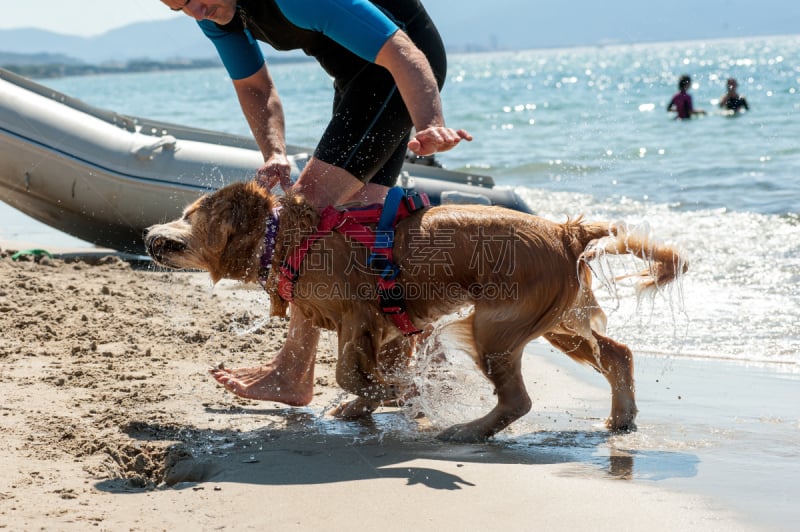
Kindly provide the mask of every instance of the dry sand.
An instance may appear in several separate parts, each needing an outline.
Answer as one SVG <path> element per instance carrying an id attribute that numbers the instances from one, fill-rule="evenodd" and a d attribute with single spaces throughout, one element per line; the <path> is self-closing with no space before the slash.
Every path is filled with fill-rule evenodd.
<path id="1" fill-rule="evenodd" d="M 339 422 L 323 413 L 343 397 L 334 380 L 333 337 L 325 336 L 318 356 L 315 399 L 307 409 L 238 399 L 222 390 L 207 375 L 207 368 L 220 360 L 231 366 L 255 364 L 277 350 L 285 336 L 285 323 L 267 320 L 267 298 L 259 291 L 226 282 L 212 289 L 205 274 L 140 270 L 117 257 L 94 254 L 81 260 L 49 259 L 12 261 L 8 249 L 0 253 L 0 471 L 0 530 L 701 530 L 747 530 L 756 529 L 722 501 L 687 491 L 682 494 L 635 478 L 632 453 L 622 451 L 626 436 L 610 437 L 598 424 L 608 407 L 608 392 L 547 361 L 554 356 L 541 344 L 524 361 L 537 416 L 510 435 L 484 445 L 458 446 L 435 441 L 435 431 L 399 410 L 380 410 L 370 423 Z"/>

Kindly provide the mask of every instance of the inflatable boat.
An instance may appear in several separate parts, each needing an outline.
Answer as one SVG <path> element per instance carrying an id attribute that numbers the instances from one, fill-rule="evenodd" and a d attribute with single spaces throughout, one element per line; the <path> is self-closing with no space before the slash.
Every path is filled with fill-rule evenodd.
<path id="1" fill-rule="evenodd" d="M 136 254 L 143 254 L 142 235 L 145 227 L 178 217 L 183 208 L 201 195 L 235 181 L 251 179 L 263 160 L 252 138 L 128 116 L 95 107 L 0 68 L 0 200 L 49 226 L 99 246 Z M 433 203 L 469 203 L 492 204 L 526 212 L 530 209 L 512 189 L 496 188 L 491 177 L 409 162 L 404 165 L 399 184 L 409 190 L 427 193 Z M 289 148 L 295 179 L 309 157 L 308 150 L 294 146 Z"/>

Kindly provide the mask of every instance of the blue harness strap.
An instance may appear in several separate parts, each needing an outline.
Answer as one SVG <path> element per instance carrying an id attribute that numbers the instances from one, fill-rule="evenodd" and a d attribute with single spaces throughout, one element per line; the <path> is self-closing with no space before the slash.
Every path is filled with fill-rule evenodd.
<path id="1" fill-rule="evenodd" d="M 422 331 L 414 326 L 406 310 L 404 291 L 401 285 L 397 284 L 396 279 L 400 273 L 400 267 L 393 261 L 392 252 L 394 240 L 395 226 L 399 218 L 404 217 L 427 204 L 427 196 L 423 197 L 417 194 L 408 195 L 405 190 L 399 187 L 393 187 L 387 194 L 382 211 L 375 230 L 375 238 L 368 261 L 369 265 L 379 273 L 379 279 L 377 285 L 380 306 L 383 313 L 389 316 L 398 328 L 407 336 L 420 333 Z"/>
<path id="2" fill-rule="evenodd" d="M 393 187 L 387 193 L 374 234 L 374 242 L 366 264 L 376 270 L 383 279 L 387 281 L 393 280 L 399 275 L 400 270 L 392 261 L 392 250 L 394 242 L 394 227 L 401 202 L 406 196 L 405 191 L 400 187 Z"/>
<path id="3" fill-rule="evenodd" d="M 406 197 L 404 189 L 400 187 L 394 187 L 389 190 L 385 199 L 382 211 L 376 227 L 376 231 L 375 248 L 391 248 L 393 245 L 395 220 L 402 200 Z"/>

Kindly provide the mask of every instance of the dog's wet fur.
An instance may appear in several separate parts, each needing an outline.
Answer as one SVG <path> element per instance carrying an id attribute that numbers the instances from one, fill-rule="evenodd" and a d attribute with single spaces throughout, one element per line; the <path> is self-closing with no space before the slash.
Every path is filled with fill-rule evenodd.
<path id="1" fill-rule="evenodd" d="M 593 293 L 589 261 L 602 253 L 629 254 L 646 259 L 647 267 L 639 274 L 641 286 L 652 288 L 672 282 L 687 269 L 678 249 L 626 231 L 622 225 L 574 219 L 559 223 L 500 207 L 488 206 L 447 205 L 422 209 L 397 224 L 392 257 L 402 270 L 397 281 L 404 289 L 408 314 L 418 328 L 471 306 L 473 311 L 448 325 L 448 339 L 454 333 L 496 389 L 497 405 L 480 419 L 446 428 L 439 439 L 461 442 L 485 441 L 528 412 L 532 405 L 520 372 L 523 349 L 532 340 L 541 336 L 569 357 L 600 372 L 611 386 L 611 411 L 606 423 L 611 431 L 635 431 L 636 406 L 634 392 L 633 357 L 629 348 L 605 335 L 606 318 Z M 318 326 L 338 333 L 337 384 L 359 398 L 339 410 L 340 415 L 368 414 L 383 403 L 399 398 L 392 374 L 407 365 L 413 353 L 410 342 L 380 309 L 374 292 L 377 275 L 366 266 L 368 250 L 335 231 L 315 242 L 301 267 L 292 308 Z M 267 284 L 273 315 L 285 316 L 289 305 L 277 295 L 277 270 L 289 252 L 317 228 L 318 212 L 299 195 L 275 198 L 254 183 L 234 183 L 191 204 L 177 221 L 150 227 L 145 235 L 146 247 L 156 263 L 170 268 L 207 270 L 214 282 L 224 278 L 257 283 L 268 215 L 280 204 L 280 228 Z"/>

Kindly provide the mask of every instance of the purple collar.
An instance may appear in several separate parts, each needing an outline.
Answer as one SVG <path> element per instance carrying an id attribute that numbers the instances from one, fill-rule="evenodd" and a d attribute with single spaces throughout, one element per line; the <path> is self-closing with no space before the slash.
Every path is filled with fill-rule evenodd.
<path id="1" fill-rule="evenodd" d="M 277 211 L 273 210 L 267 220 L 264 241 L 264 250 L 260 259 L 259 282 L 264 286 L 271 270 L 273 256 L 279 227 L 279 220 Z"/>

